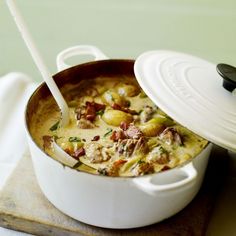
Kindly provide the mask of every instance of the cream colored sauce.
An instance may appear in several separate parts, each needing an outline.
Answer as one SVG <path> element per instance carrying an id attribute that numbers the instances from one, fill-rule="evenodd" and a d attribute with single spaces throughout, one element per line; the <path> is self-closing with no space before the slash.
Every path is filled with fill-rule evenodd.
<path id="1" fill-rule="evenodd" d="M 98 143 L 105 147 L 110 146 L 114 146 L 108 150 L 111 157 L 108 161 L 102 161 L 99 163 L 94 163 L 84 156 L 80 157 L 80 160 L 87 165 L 82 164 L 77 168 L 80 170 L 96 173 L 98 168 L 105 168 L 112 165 L 115 161 L 120 160 L 127 161 L 118 168 L 116 175 L 123 176 L 133 176 L 147 173 L 137 172 L 143 163 L 147 163 L 153 166 L 155 172 L 159 172 L 164 168 L 173 168 L 196 156 L 207 144 L 207 141 L 196 135 L 191 132 L 170 119 L 152 103 L 148 97 L 144 97 L 140 95 L 141 90 L 135 82 L 129 78 L 119 78 L 115 79 L 105 78 L 98 78 L 91 81 L 83 81 L 78 87 L 72 89 L 69 85 L 67 89 L 69 91 L 66 98 L 70 106 L 70 124 L 66 127 L 60 127 L 52 132 L 50 129 L 53 125 L 60 120 L 60 113 L 58 109 L 52 101 L 52 99 L 48 99 L 44 104 L 41 104 L 40 108 L 35 115 L 30 130 L 31 134 L 38 145 L 43 149 L 44 144 L 42 137 L 46 135 L 57 137 L 56 142 L 64 149 L 69 147 L 75 150 L 90 143 L 94 136 L 99 135 L 100 139 L 94 142 Z M 103 94 L 108 90 L 114 95 L 112 99 L 116 101 L 120 99 L 128 100 L 130 104 L 129 109 L 141 112 L 147 104 L 155 110 L 152 114 L 150 119 L 163 117 L 169 120 L 171 125 L 178 133 L 183 141 L 183 145 L 169 144 L 165 141 L 161 140 L 161 134 L 154 135 L 153 137 L 143 136 L 148 147 L 148 152 L 135 153 L 128 157 L 118 153 L 114 147 L 115 143 L 110 139 L 111 135 L 105 135 L 110 128 L 113 131 L 121 129 L 119 127 L 108 124 L 104 121 L 105 115 L 97 115 L 93 123 L 96 127 L 87 129 L 78 128 L 78 122 L 76 119 L 75 107 L 79 107 L 87 101 L 95 101 L 93 102 L 104 104 Z M 125 82 L 135 87 L 138 91 L 136 96 L 120 96 L 117 92 L 119 86 Z M 151 156 L 154 149 L 158 151 L 161 146 L 161 152 L 168 153 L 168 162 L 163 164 L 152 160 Z M 140 120 L 134 120 L 134 125 L 139 128 L 146 125 L 150 120 L 142 123 Z M 58 159 L 54 152 L 53 148 L 49 147 L 44 150 L 51 156 L 56 159 Z M 81 139 L 81 142 L 69 142 L 69 137 L 77 137 Z M 98 94 L 95 96 L 90 96 L 95 88 Z M 106 105 L 105 114 L 107 110 L 113 110 L 110 105 Z M 140 118 L 140 114 L 132 117 Z M 166 128 L 169 126 L 165 124 L 164 127 Z"/>

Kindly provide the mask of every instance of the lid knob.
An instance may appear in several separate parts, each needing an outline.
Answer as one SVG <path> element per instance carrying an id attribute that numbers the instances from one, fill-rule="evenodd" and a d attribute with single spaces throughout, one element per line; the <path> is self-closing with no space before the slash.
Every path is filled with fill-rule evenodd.
<path id="1" fill-rule="evenodd" d="M 216 68 L 217 68 L 217 72 L 222 76 L 223 80 L 223 87 L 227 90 L 231 92 L 236 88 L 236 68 L 230 65 L 221 63 L 219 64 L 218 64 Z"/>

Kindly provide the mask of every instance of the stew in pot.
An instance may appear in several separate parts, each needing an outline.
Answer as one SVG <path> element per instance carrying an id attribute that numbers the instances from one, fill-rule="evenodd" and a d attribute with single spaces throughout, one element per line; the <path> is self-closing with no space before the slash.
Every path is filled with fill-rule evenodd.
<path id="1" fill-rule="evenodd" d="M 30 128 L 31 133 L 38 145 L 49 155 L 57 160 L 52 143 L 54 141 L 67 153 L 76 161 L 74 168 L 96 174 L 110 176 L 138 176 L 166 170 L 178 166 L 196 156 L 206 146 L 208 142 L 171 119 L 148 98 L 133 78 L 126 77 L 124 78 L 100 78 L 84 80 L 80 82 L 78 86 L 68 86 L 65 97 L 68 103 L 70 112 L 70 123 L 65 127 L 60 127 L 60 112 L 52 98 L 48 98 L 46 102 L 42 103 L 39 110 L 35 113 L 34 123 Z"/>

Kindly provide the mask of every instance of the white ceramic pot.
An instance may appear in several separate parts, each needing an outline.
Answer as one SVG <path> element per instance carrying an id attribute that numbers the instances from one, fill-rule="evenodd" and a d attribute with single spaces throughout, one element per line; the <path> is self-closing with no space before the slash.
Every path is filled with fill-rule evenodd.
<path id="1" fill-rule="evenodd" d="M 176 168 L 162 172 L 138 177 L 116 177 L 100 176 L 77 171 L 69 167 L 65 167 L 59 162 L 51 158 L 40 149 L 34 141 L 29 131 L 32 114 L 37 108 L 38 101 L 43 99 L 50 94 L 45 85 L 43 83 L 34 93 L 31 97 L 27 105 L 26 112 L 26 124 L 30 149 L 37 180 L 44 194 L 52 204 L 64 213 L 82 222 L 97 226 L 109 228 L 130 228 L 139 227 L 155 223 L 163 220 L 175 214 L 184 208 L 194 197 L 197 193 L 201 185 L 207 165 L 212 145 L 208 144 L 204 150 L 190 162 Z M 88 73 L 90 78 L 101 72 L 108 75 L 112 73 L 133 73 L 133 61 L 129 60 L 108 60 L 110 59 L 83 64 L 73 67 L 58 73 L 54 78 L 60 88 L 69 80 L 76 84 L 76 79 L 83 75 L 86 77 L 84 73 Z M 59 54 L 57 61 L 59 70 L 64 69 L 68 67 L 63 60 L 68 57 L 79 54 L 90 54 L 94 56 L 96 60 L 103 59 L 107 57 L 95 47 L 87 46 L 80 46 L 68 49 Z"/>

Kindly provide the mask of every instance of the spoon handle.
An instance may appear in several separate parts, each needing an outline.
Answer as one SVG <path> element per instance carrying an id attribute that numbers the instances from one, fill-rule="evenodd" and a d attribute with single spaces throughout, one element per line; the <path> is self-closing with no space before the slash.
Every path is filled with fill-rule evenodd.
<path id="1" fill-rule="evenodd" d="M 28 48 L 33 59 L 43 78 L 52 94 L 58 105 L 61 111 L 62 115 L 62 126 L 66 125 L 69 121 L 68 108 L 67 104 L 62 95 L 56 84 L 52 78 L 40 54 L 35 45 L 33 40 L 21 15 L 16 5 L 14 0 L 6 0 L 7 2 L 8 7 L 13 17 L 18 28 L 25 43 Z"/>

